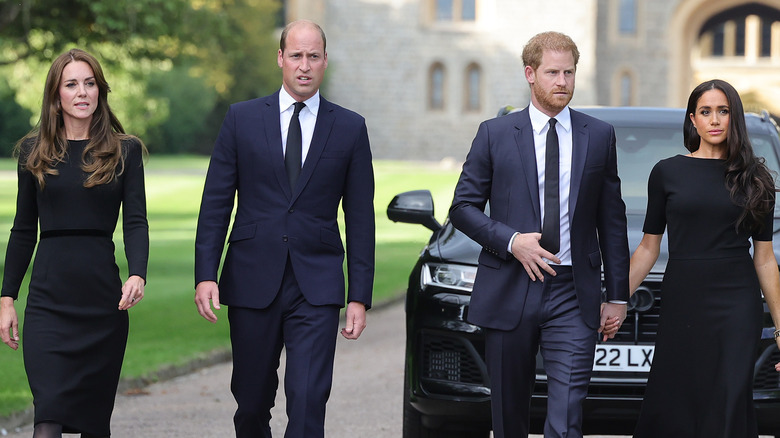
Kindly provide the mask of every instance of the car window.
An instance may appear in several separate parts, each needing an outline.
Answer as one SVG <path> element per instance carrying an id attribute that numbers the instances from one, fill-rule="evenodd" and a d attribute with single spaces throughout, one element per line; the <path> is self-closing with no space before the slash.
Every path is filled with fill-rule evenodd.
<path id="1" fill-rule="evenodd" d="M 649 175 L 654 165 L 660 160 L 680 154 L 684 154 L 688 152 L 683 146 L 682 132 L 681 129 L 624 127 L 615 126 L 618 152 L 618 172 L 621 179 L 621 186 L 623 197 L 628 213 L 644 214 L 647 200 L 647 183 Z"/>
<path id="2" fill-rule="evenodd" d="M 753 146 L 755 154 L 765 158 L 766 165 L 772 172 L 775 179 L 775 185 L 778 186 L 778 175 L 780 175 L 780 157 L 778 157 L 778 152 L 775 146 L 776 139 L 772 140 L 768 135 L 761 134 L 757 135 L 751 135 L 751 142 Z M 775 203 L 775 218 L 780 217 L 780 203 Z"/>
<path id="3" fill-rule="evenodd" d="M 658 161 L 680 154 L 687 154 L 688 150 L 684 148 L 682 130 L 678 128 L 669 128 L 657 127 L 647 128 L 615 126 L 618 152 L 618 171 L 621 178 L 621 187 L 628 214 L 644 214 L 647 200 L 647 183 L 650 172 Z M 767 165 L 773 172 L 776 180 L 780 171 L 780 159 L 772 139 L 767 134 L 751 134 L 751 141 L 756 155 L 764 157 Z M 775 213 L 776 217 L 780 216 L 780 203 L 777 203 Z"/>

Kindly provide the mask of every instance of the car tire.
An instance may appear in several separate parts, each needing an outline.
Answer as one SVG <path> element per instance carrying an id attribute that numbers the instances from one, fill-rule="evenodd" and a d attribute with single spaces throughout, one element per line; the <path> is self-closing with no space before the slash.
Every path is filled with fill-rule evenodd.
<path id="1" fill-rule="evenodd" d="M 422 416 L 411 404 L 411 395 L 410 382 L 408 378 L 408 371 L 405 371 L 404 382 L 403 405 L 403 438 L 489 438 L 490 434 L 490 430 L 458 430 L 430 429 L 423 424 Z"/>

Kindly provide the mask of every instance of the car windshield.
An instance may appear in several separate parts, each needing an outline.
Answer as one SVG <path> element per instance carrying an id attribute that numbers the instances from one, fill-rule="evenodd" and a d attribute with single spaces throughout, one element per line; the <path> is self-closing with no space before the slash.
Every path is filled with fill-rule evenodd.
<path id="1" fill-rule="evenodd" d="M 618 169 L 621 180 L 623 196 L 629 214 L 635 214 L 644 215 L 647 201 L 647 183 L 650 172 L 655 164 L 659 161 L 676 155 L 688 153 L 683 144 L 682 130 L 677 128 L 647 127 L 643 128 L 635 127 L 623 127 L 615 126 L 616 132 L 618 152 Z M 751 134 L 752 145 L 756 154 L 765 158 L 767 166 L 775 173 L 775 179 L 780 172 L 780 162 L 771 138 L 764 134 Z M 776 205 L 775 212 L 775 217 L 780 216 L 780 205 Z"/>

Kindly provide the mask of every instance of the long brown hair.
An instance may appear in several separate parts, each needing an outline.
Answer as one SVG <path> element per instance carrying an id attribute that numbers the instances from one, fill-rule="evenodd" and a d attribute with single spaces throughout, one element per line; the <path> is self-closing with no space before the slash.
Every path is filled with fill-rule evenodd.
<path id="1" fill-rule="evenodd" d="M 55 59 L 49 70 L 44 89 L 39 125 L 17 143 L 15 153 L 19 158 L 21 164 L 35 176 L 42 188 L 45 186 L 45 175 L 55 175 L 59 172 L 53 167 L 63 160 L 67 150 L 67 141 L 60 101 L 60 89 L 63 71 L 67 65 L 73 62 L 86 62 L 92 70 L 99 91 L 97 107 L 92 117 L 89 129 L 89 141 L 83 152 L 81 167 L 88 175 L 84 183 L 84 187 L 92 187 L 113 181 L 124 170 L 124 156 L 121 143 L 124 139 L 135 138 L 126 134 L 121 124 L 109 106 L 107 97 L 110 89 L 99 63 L 95 57 L 81 49 L 72 49 Z M 144 144 L 138 140 L 145 152 Z"/>
<path id="2" fill-rule="evenodd" d="M 776 189 L 772 175 L 765 164 L 764 159 L 755 155 L 748 134 L 741 97 L 733 86 L 722 80 L 714 79 L 702 83 L 695 88 L 689 97 L 683 129 L 685 147 L 692 153 L 699 149 L 701 140 L 690 118 L 690 114 L 695 114 L 698 100 L 705 92 L 715 89 L 722 91 L 727 99 L 730 115 L 730 122 L 727 130 L 726 183 L 732 202 L 744 209 L 736 222 L 736 228 L 761 229 L 767 214 L 772 214 L 772 207 Z"/>

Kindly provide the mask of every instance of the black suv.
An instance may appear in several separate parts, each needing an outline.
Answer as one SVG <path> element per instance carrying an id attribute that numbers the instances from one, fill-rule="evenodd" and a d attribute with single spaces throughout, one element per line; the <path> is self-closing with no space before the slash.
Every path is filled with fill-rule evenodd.
<path id="1" fill-rule="evenodd" d="M 442 226 L 435 220 L 433 200 L 429 190 L 420 190 L 398 194 L 388 206 L 387 215 L 393 221 L 424 225 L 434 231 L 410 275 L 406 301 L 406 350 L 403 410 L 403 437 L 408 438 L 457 437 L 488 438 L 490 431 L 490 386 L 484 361 L 484 342 L 482 329 L 466 321 L 480 247 L 446 221 Z M 592 379 L 584 406 L 584 433 L 631 434 L 639 411 L 654 350 L 661 295 L 660 291 L 667 258 L 665 237 L 659 260 L 629 303 L 627 319 L 615 339 L 597 345 Z M 634 250 L 641 239 L 646 205 L 647 180 L 652 167 L 661 159 L 688 152 L 683 148 L 682 129 L 684 109 L 619 107 L 580 108 L 585 113 L 613 124 L 616 130 L 618 153 L 618 166 L 627 213 L 630 250 Z M 763 332 L 755 364 L 753 395 L 761 433 L 780 437 L 780 378 L 773 365 L 780 361 L 780 353 L 773 339 L 773 323 L 765 305 Z M 776 172 L 780 171 L 780 142 L 776 123 L 765 113 L 747 115 L 747 127 L 756 154 L 764 157 L 769 167 Z M 546 411 L 546 376 L 538 355 L 536 381 L 532 402 L 532 433 L 541 433 Z M 775 211 L 775 253 L 780 261 L 780 206 Z"/>

